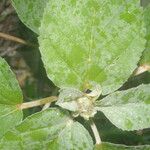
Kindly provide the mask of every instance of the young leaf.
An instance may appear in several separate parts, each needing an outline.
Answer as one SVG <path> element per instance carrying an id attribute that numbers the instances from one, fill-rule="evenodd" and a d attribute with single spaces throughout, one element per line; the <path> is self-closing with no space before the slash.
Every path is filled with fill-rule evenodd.
<path id="1" fill-rule="evenodd" d="M 81 90 L 89 88 L 90 81 L 94 81 L 98 84 L 101 84 L 103 94 L 106 94 L 117 89 L 125 82 L 136 67 L 136 65 L 140 58 L 141 54 L 144 49 L 145 41 L 144 37 L 145 31 L 143 24 L 143 18 L 142 11 L 139 0 L 123 1 L 125 0 L 112 0 L 108 1 L 104 0 L 96 1 L 98 0 L 84 0 L 72 1 L 68 0 L 60 1 L 52 0 L 47 5 L 44 12 L 43 19 L 41 23 L 39 40 L 42 57 L 49 78 L 58 86 L 62 88 L 67 87 L 73 87 Z"/>
<path id="2" fill-rule="evenodd" d="M 78 111 L 78 107 L 77 100 L 78 99 L 84 96 L 84 93 L 76 89 L 70 88 L 63 88 L 65 89 L 61 89 L 60 92 L 58 100 L 56 103 L 56 104 L 65 109 L 67 109 L 74 112 Z"/>
<path id="3" fill-rule="evenodd" d="M 65 88 L 60 90 L 60 92 L 58 100 L 56 104 L 65 109 L 67 109 L 74 112 L 73 113 L 74 117 L 77 117 L 79 115 L 83 117 L 83 118 L 87 120 L 92 117 L 96 114 L 96 111 L 94 106 L 95 102 L 101 94 L 101 87 L 98 85 L 94 85 L 94 88 L 89 90 L 91 91 L 88 93 L 84 93 L 76 89 L 72 88 Z"/>
<path id="4" fill-rule="evenodd" d="M 67 109 L 71 111 L 73 111 L 73 116 L 75 117 L 79 116 L 79 115 L 83 117 L 84 119 L 89 120 L 89 118 L 94 117 L 94 116 L 96 113 L 95 107 L 94 106 L 94 102 L 96 101 L 92 101 L 92 99 L 86 96 L 87 95 L 81 92 L 76 89 L 72 89 L 68 88 L 69 89 L 65 88 L 67 89 L 63 89 L 60 94 L 58 100 L 56 104 L 65 109 Z M 68 96 L 67 94 L 68 92 Z"/>
<path id="5" fill-rule="evenodd" d="M 19 17 L 25 25 L 26 25 L 32 30 L 38 34 L 39 33 L 39 29 L 45 6 L 46 6 L 47 0 L 20 0 L 22 1 L 18 0 L 12 0 L 12 3 L 15 8 L 17 12 Z"/>
<path id="6" fill-rule="evenodd" d="M 21 91 L 13 73 L 11 71 L 7 63 L 1 58 L 0 59 L 0 138 L 9 130 L 19 123 L 22 119 L 22 111 L 18 110 L 17 105 L 18 104 L 22 102 L 23 98 L 21 92 Z"/>
<path id="7" fill-rule="evenodd" d="M 2 139 L 0 142 L 0 149 L 6 150 L 11 149 L 11 150 L 34 149 L 38 149 L 63 150 L 70 150 L 72 149 L 77 150 L 81 149 L 88 150 L 92 150 L 93 148 L 93 144 L 92 139 L 89 134 L 87 130 L 79 123 L 72 120 L 67 112 L 58 109 L 52 108 L 54 109 L 49 109 L 35 114 L 31 116 L 26 119 L 12 131 L 7 133 L 6 134 Z"/>
<path id="8" fill-rule="evenodd" d="M 109 143 L 103 143 L 100 145 L 96 145 L 94 150 L 149 150 L 150 148 L 150 146 L 148 145 L 134 146 L 130 146 L 120 145 Z"/>
<path id="9" fill-rule="evenodd" d="M 137 130 L 150 127 L 150 91 L 150 85 L 141 85 L 141 86 L 131 89 L 124 91 L 118 91 L 114 93 L 109 95 L 103 99 L 97 102 L 97 110 L 102 111 L 105 115 L 115 126 L 124 130 Z"/>

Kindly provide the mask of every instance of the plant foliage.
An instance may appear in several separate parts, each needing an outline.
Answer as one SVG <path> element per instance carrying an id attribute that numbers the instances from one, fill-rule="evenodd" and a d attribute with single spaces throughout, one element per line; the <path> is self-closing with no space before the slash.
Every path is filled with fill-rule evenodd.
<path id="1" fill-rule="evenodd" d="M 140 0 L 98 0 L 62 0 L 64 1 L 52 0 L 45 1 L 35 0 L 31 1 L 27 0 L 12 0 L 14 6 L 20 18 L 25 24 L 39 35 L 39 42 L 42 59 L 48 76 L 61 90 L 56 103 L 54 104 L 55 108 L 51 108 L 34 114 L 22 121 L 22 94 L 14 76 L 4 59 L 0 59 L 0 118 L 2 123 L 0 125 L 0 149 L 5 150 L 12 149 L 16 150 L 33 149 L 70 150 L 127 150 L 149 150 L 150 146 L 146 146 L 128 147 L 124 145 L 117 145 L 109 143 L 101 143 L 98 133 L 94 124 L 90 123 L 99 110 L 117 127 L 123 130 L 132 131 L 150 127 L 150 84 L 144 85 L 121 91 L 117 90 L 127 81 L 139 64 L 149 65 L 149 32 L 150 16 L 149 18 L 150 7 L 143 9 L 140 5 Z M 94 145 L 90 132 L 80 123 L 75 119 L 79 116 L 86 120 L 91 126 L 97 145 Z"/>
<path id="2" fill-rule="evenodd" d="M 8 131 L 16 125 L 21 122 L 22 118 L 22 111 L 18 110 L 17 105 L 18 104 L 22 102 L 23 98 L 21 92 L 21 91 L 15 78 L 13 73 L 11 71 L 7 63 L 1 58 L 0 59 L 0 80 L 1 78 L 0 85 L 0 138 Z"/>

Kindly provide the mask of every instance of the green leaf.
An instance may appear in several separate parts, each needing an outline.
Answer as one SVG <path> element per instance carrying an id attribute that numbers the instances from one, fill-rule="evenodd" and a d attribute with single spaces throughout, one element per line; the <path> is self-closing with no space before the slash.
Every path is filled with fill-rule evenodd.
<path id="1" fill-rule="evenodd" d="M 22 1 L 18 0 L 12 0 L 12 3 L 16 10 L 20 19 L 22 20 L 22 22 L 32 30 L 38 34 L 39 33 L 39 29 L 41 22 L 41 21 L 43 14 L 45 5 L 46 7 L 47 0 L 20 0 Z"/>
<path id="2" fill-rule="evenodd" d="M 144 40 L 145 29 L 143 25 L 143 18 L 142 11 L 139 0 L 123 1 L 125 0 L 112 0 L 108 1 L 104 0 L 99 1 L 95 0 L 83 0 L 75 1 L 68 0 L 60 1 L 52 0 L 47 5 L 44 12 L 43 19 L 41 23 L 39 40 L 42 57 L 48 76 L 55 84 L 61 88 L 68 87 L 73 87 L 81 90 L 89 88 L 89 84 L 93 81 L 102 86 L 102 93 L 106 94 L 117 89 L 125 82 L 136 67 L 145 45 L 145 38 Z"/>
<path id="3" fill-rule="evenodd" d="M 80 123 L 76 122 L 73 121 L 68 113 L 64 111 L 57 109 L 53 108 L 35 114 L 31 116 L 26 119 L 12 131 L 7 133 L 6 134 L 0 142 L 0 149 L 5 150 L 12 149 L 10 150 L 35 149 L 40 149 L 61 150 L 70 150 L 72 149 L 77 150 L 81 149 L 82 150 L 92 150 L 93 148 L 93 142 L 88 132 Z"/>
<path id="4" fill-rule="evenodd" d="M 146 145 L 136 146 L 130 146 L 120 145 L 109 143 L 102 143 L 101 145 L 97 145 L 95 146 L 95 150 L 149 150 L 150 149 L 150 145 Z"/>
<path id="5" fill-rule="evenodd" d="M 22 102 L 23 98 L 21 92 L 21 91 L 14 75 L 11 71 L 7 63 L 1 57 L 0 60 L 0 138 L 9 130 L 19 123 L 22 119 L 22 111 L 17 109 L 17 104 L 19 104 Z"/>
<path id="6" fill-rule="evenodd" d="M 124 130 L 137 130 L 150 127 L 150 91 L 150 85 L 141 85 L 141 86 L 131 89 L 124 91 L 118 91 L 109 95 L 103 99 L 97 102 L 97 110 L 102 111 L 105 115 L 115 126 Z"/>
<path id="7" fill-rule="evenodd" d="M 149 69 L 150 67 L 150 14 L 149 16 L 150 12 L 150 4 L 145 8 L 144 13 L 144 18 L 146 26 L 146 41 L 147 39 L 145 51 L 143 53 L 140 63 L 140 65 L 149 65 Z"/>

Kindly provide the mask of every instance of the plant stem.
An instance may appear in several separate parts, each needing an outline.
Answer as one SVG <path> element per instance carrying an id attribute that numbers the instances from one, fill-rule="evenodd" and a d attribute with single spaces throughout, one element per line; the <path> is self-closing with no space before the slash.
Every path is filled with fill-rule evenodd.
<path id="1" fill-rule="evenodd" d="M 91 118 L 90 121 L 90 125 L 95 138 L 96 144 L 98 145 L 102 143 L 98 130 L 93 120 Z"/>
<path id="2" fill-rule="evenodd" d="M 20 110 L 26 109 L 38 106 L 53 102 L 57 100 L 57 97 L 55 96 L 50 96 L 52 97 L 47 97 L 42 99 L 30 102 L 28 102 L 17 105 L 17 108 Z"/>
<path id="3" fill-rule="evenodd" d="M 1 38 L 12 41 L 26 45 L 30 46 L 34 46 L 34 47 L 36 46 L 30 43 L 28 43 L 24 40 L 20 38 L 10 35 L 9 35 L 5 33 L 0 32 L 0 38 Z"/>

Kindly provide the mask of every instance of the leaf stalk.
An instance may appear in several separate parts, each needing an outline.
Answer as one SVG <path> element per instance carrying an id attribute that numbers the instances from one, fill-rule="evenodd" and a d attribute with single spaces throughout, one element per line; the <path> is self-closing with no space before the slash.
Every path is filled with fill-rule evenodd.
<path id="1" fill-rule="evenodd" d="M 57 100 L 58 98 L 55 96 L 50 96 L 52 97 L 47 97 L 39 100 L 28 102 L 17 105 L 17 108 L 20 110 L 26 109 L 39 106 L 46 104 L 51 103 Z"/>
<path id="2" fill-rule="evenodd" d="M 97 128 L 93 120 L 91 118 L 90 120 L 90 125 L 95 138 L 96 144 L 97 145 L 101 144 L 102 142 Z"/>

